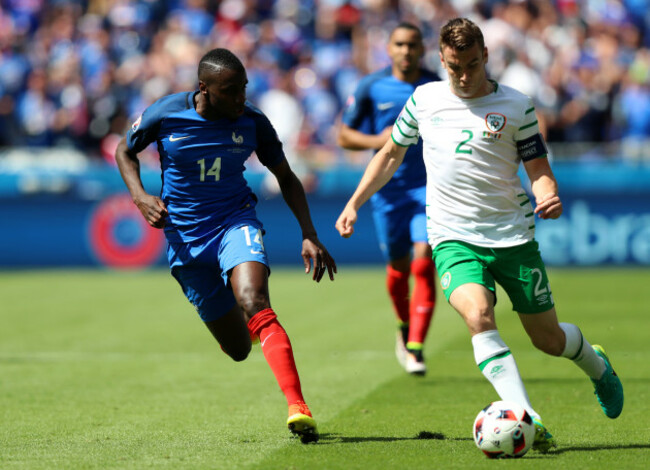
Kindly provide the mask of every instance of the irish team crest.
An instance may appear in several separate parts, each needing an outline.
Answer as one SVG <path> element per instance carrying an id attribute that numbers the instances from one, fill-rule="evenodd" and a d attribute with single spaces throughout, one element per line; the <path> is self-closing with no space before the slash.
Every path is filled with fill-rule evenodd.
<path id="1" fill-rule="evenodd" d="M 503 130 L 506 124 L 507 120 L 505 116 L 499 113 L 488 113 L 485 117 L 486 125 L 490 132 L 497 133 Z"/>

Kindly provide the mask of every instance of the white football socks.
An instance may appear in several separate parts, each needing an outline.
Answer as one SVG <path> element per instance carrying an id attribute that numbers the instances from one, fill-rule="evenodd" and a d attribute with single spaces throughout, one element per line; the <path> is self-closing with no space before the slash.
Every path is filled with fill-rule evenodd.
<path id="1" fill-rule="evenodd" d="M 587 374 L 591 379 L 600 379 L 603 375 L 606 369 L 605 363 L 594 351 L 591 345 L 583 336 L 579 328 L 575 325 L 567 323 L 558 323 L 565 333 L 566 341 L 564 350 L 561 356 L 571 360 Z"/>
<path id="2" fill-rule="evenodd" d="M 483 374 L 491 383 L 501 399 L 515 402 L 523 406 L 531 416 L 540 419 L 539 415 L 532 407 L 516 364 L 515 360 L 508 347 L 501 339 L 498 330 L 490 330 L 477 334 L 471 338 L 476 362 Z"/>

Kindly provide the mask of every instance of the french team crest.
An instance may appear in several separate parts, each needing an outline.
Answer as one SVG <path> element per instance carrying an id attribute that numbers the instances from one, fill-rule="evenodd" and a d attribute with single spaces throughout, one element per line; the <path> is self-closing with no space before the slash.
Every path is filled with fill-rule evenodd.
<path id="1" fill-rule="evenodd" d="M 234 130 L 232 133 L 232 139 L 235 144 L 242 144 L 244 140 L 243 135 L 241 135 L 237 136 Z"/>
<path id="2" fill-rule="evenodd" d="M 485 117 L 486 125 L 490 132 L 497 133 L 503 130 L 506 124 L 507 120 L 505 116 L 499 113 L 488 113 Z"/>

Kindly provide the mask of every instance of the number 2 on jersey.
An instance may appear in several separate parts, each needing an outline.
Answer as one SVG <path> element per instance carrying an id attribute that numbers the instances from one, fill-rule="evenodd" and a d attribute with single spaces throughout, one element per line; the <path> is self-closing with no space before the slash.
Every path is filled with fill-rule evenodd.
<path id="1" fill-rule="evenodd" d="M 200 167 L 200 181 L 203 182 L 206 180 L 206 176 L 213 176 L 215 181 L 219 181 L 220 177 L 221 163 L 221 157 L 216 157 L 211 167 L 206 171 L 206 159 L 201 159 L 196 162 Z"/>
<path id="2" fill-rule="evenodd" d="M 461 148 L 470 141 L 473 137 L 473 132 L 469 130 L 462 130 L 463 135 L 464 134 L 468 134 L 469 136 L 464 140 L 460 142 L 456 148 L 455 153 L 469 154 L 471 155 L 472 153 L 472 149 L 468 147 L 469 148 Z"/>

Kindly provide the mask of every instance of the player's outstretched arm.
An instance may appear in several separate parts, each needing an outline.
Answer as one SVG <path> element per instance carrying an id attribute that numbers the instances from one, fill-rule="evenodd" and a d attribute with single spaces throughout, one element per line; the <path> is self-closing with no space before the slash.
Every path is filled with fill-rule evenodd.
<path id="1" fill-rule="evenodd" d="M 334 280 L 334 275 L 337 271 L 336 263 L 325 247 L 319 240 L 311 218 L 309 209 L 303 186 L 295 174 L 291 169 L 287 161 L 283 159 L 283 162 L 269 169 L 277 179 L 284 199 L 298 221 L 302 231 L 303 240 L 301 253 L 305 268 L 305 273 L 310 273 L 313 264 L 313 280 L 319 282 L 327 270 L 330 280 Z"/>
<path id="2" fill-rule="evenodd" d="M 563 206 L 558 193 L 558 186 L 547 158 L 541 157 L 525 162 L 524 166 L 531 182 L 531 188 L 536 200 L 536 206 L 534 211 L 541 219 L 556 219 L 563 213 Z"/>
<path id="3" fill-rule="evenodd" d="M 118 167 L 122 177 L 131 195 L 132 199 L 149 225 L 155 228 L 163 228 L 165 224 L 165 218 L 168 214 L 164 203 L 160 198 L 147 194 L 143 186 L 140 176 L 140 165 L 136 154 L 128 149 L 125 137 L 119 143 L 117 147 L 115 156 Z"/>
<path id="4" fill-rule="evenodd" d="M 342 237 L 347 238 L 351 236 L 354 231 L 353 227 L 357 220 L 357 213 L 361 206 L 375 193 L 389 181 L 402 162 L 404 158 L 407 148 L 398 145 L 390 138 L 385 144 L 375 155 L 371 160 L 368 165 L 357 188 L 346 205 L 336 222 L 335 227 L 339 232 Z"/>
<path id="5" fill-rule="evenodd" d="M 339 127 L 337 138 L 337 144 L 341 147 L 348 150 L 374 150 L 382 148 L 383 146 L 390 138 L 392 126 L 387 127 L 379 134 L 366 134 L 360 131 L 350 127 L 345 124 L 341 123 Z"/>

